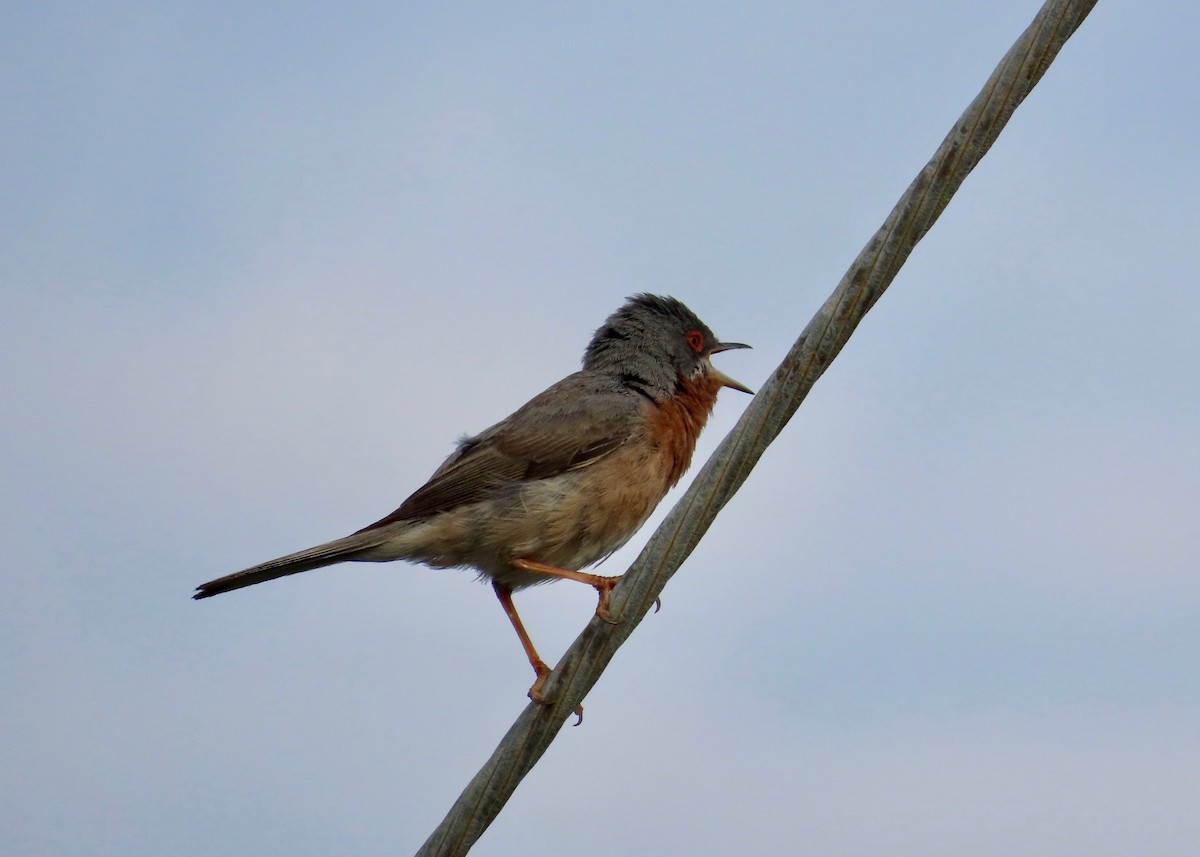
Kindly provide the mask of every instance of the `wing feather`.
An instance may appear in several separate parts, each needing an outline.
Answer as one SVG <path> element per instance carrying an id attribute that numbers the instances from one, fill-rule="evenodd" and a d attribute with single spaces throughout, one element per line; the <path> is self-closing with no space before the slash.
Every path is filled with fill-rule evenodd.
<path id="1" fill-rule="evenodd" d="M 399 521 L 429 517 L 487 497 L 499 486 L 551 477 L 590 466 L 618 449 L 633 436 L 644 401 L 618 386 L 598 388 L 595 380 L 577 372 L 541 393 L 508 418 L 476 436 L 464 439 L 455 453 L 436 472 L 394 512 L 358 532 L 364 532 Z"/>

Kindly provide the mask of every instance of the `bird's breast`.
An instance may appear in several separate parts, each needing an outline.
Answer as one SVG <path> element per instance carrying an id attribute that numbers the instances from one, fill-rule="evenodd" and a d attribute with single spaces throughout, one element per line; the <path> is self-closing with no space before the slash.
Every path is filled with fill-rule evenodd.
<path id="1" fill-rule="evenodd" d="M 677 385 L 676 395 L 657 403 L 648 422 L 648 438 L 651 444 L 659 450 L 667 469 L 666 480 L 668 488 L 675 485 L 690 466 L 697 440 L 714 407 L 720 384 L 704 376 L 693 379 L 680 379 Z"/>

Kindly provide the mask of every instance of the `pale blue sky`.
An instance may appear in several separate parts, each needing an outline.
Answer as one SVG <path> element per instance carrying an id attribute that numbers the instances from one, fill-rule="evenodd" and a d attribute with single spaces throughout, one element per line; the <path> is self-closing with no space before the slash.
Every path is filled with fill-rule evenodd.
<path id="1" fill-rule="evenodd" d="M 719 358 L 728 374 L 758 387 L 1038 7 L 1034 1 L 986 3 L 318 4 L 8 4 L 0 16 L 0 482 L 5 594 L 0 610 L 0 852 L 8 856 L 411 854 L 521 710 L 531 675 L 500 608 L 470 574 L 397 564 L 330 568 L 198 604 L 188 598 L 195 583 L 353 530 L 391 510 L 433 470 L 459 434 L 483 429 L 576 365 L 590 332 L 633 291 L 676 294 L 723 336 L 756 346 Z M 476 848 L 479 855 L 605 854 L 1194 855 L 1200 850 L 1200 446 L 1198 6 L 1101 2 L 726 511 L 589 697 L 585 726 L 564 732 Z M 546 659 L 554 660 L 589 619 L 593 593 L 561 583 L 517 598 Z M 706 456 L 747 403 L 727 392 L 700 447 Z M 647 530 L 602 568 L 618 574 L 645 541 Z"/>

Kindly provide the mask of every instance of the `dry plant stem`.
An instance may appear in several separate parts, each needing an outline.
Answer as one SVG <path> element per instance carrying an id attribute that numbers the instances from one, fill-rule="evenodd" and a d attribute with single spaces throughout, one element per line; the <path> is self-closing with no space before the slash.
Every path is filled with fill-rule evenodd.
<path id="1" fill-rule="evenodd" d="M 417 855 L 464 855 L 474 844 L 592 687 L 616 651 L 649 610 L 666 583 L 690 552 L 848 339 L 853 330 L 886 289 L 918 241 L 926 234 L 959 186 L 990 147 L 1012 114 L 1095 4 L 1095 0 L 1048 0 L 907 190 L 773 374 L 610 595 L 610 610 L 623 621 L 613 626 L 595 617 L 571 646 L 540 690 L 550 705 L 529 704 Z"/>

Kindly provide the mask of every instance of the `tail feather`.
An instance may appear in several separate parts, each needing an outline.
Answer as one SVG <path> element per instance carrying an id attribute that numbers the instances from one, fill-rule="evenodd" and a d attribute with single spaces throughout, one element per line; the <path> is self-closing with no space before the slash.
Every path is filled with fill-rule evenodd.
<path id="1" fill-rule="evenodd" d="M 217 579 L 199 585 L 193 595 L 193 599 L 201 599 L 293 574 L 359 558 L 386 539 L 377 530 L 369 533 L 358 533 L 262 563 Z"/>

